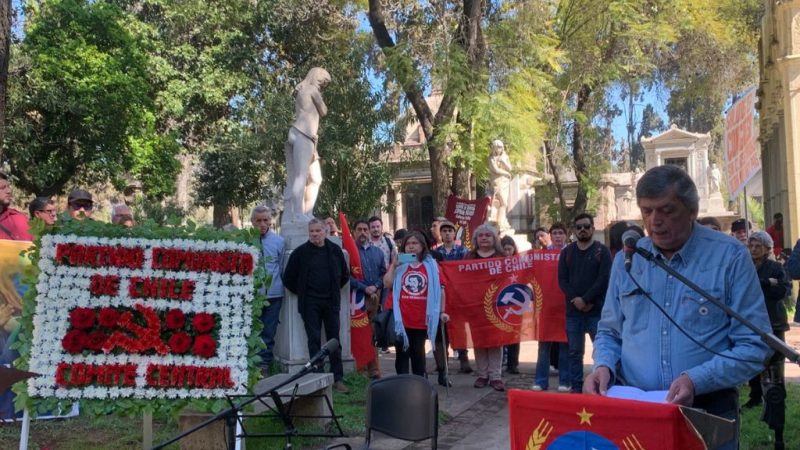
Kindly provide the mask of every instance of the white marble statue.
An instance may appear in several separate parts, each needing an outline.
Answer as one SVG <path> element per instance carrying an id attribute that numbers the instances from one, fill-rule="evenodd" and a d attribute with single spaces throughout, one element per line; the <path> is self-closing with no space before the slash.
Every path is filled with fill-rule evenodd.
<path id="1" fill-rule="evenodd" d="M 505 151 L 503 142 L 499 140 L 494 140 L 491 145 L 491 150 L 488 161 L 493 191 L 492 203 L 494 215 L 489 220 L 496 222 L 500 232 L 509 229 L 510 225 L 507 219 L 508 200 L 510 187 L 511 173 L 512 167 L 508 156 Z"/>
<path id="2" fill-rule="evenodd" d="M 719 169 L 716 164 L 717 163 L 712 163 L 707 169 L 707 173 L 709 190 L 709 194 L 720 193 L 720 188 L 721 174 Z"/>
<path id="3" fill-rule="evenodd" d="M 284 148 L 286 157 L 287 182 L 284 194 L 284 205 L 283 222 L 306 224 L 312 217 L 322 178 L 317 146 L 318 132 L 320 119 L 327 114 L 327 108 L 323 100 L 321 91 L 331 80 L 329 73 L 324 69 L 316 67 L 310 70 L 303 81 L 294 89 L 295 105 L 295 119 L 289 131 L 287 141 Z"/>

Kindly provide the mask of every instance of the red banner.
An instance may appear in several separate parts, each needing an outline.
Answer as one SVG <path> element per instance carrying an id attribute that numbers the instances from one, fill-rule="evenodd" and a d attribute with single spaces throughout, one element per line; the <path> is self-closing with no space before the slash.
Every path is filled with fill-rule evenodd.
<path id="1" fill-rule="evenodd" d="M 748 182 L 758 173 L 761 168 L 760 152 L 758 142 L 758 124 L 755 118 L 756 106 L 756 88 L 751 88 L 746 94 L 729 109 L 726 116 L 725 139 L 725 171 L 727 175 L 727 186 L 731 200 L 734 200 Z"/>
<path id="2" fill-rule="evenodd" d="M 469 249 L 471 249 L 472 231 L 480 225 L 486 222 L 488 208 L 491 200 L 489 197 L 484 197 L 474 200 L 469 200 L 450 195 L 447 201 L 447 207 L 445 217 L 452 222 L 456 227 L 456 240 Z"/>
<path id="3" fill-rule="evenodd" d="M 366 305 L 364 293 L 351 288 L 350 304 L 351 318 L 350 322 L 351 342 L 351 351 L 358 369 L 362 369 L 376 358 L 376 353 L 372 341 L 372 330 L 366 310 Z M 342 245 L 349 255 L 350 273 L 356 279 L 363 280 L 363 272 L 360 259 L 360 255 L 355 241 L 351 234 L 345 215 L 339 212 L 340 227 L 342 235 Z"/>
<path id="4" fill-rule="evenodd" d="M 511 450 L 616 448 L 623 449 L 668 449 L 697 450 L 704 449 L 705 445 L 690 423 L 683 415 L 679 406 L 672 404 L 653 403 L 586 395 L 569 395 L 518 390 L 510 390 L 508 394 Z"/>
<path id="5" fill-rule="evenodd" d="M 492 347 L 531 340 L 566 342 L 565 323 L 565 302 L 557 281 L 559 250 L 531 250 L 514 256 L 485 259 L 453 261 L 440 263 L 441 271 L 447 287 L 447 310 L 451 317 L 448 328 L 453 348 Z"/>

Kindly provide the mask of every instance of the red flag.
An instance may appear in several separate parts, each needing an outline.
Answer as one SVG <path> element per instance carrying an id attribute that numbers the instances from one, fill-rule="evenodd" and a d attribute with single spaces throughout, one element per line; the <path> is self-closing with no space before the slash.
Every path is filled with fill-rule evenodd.
<path id="1" fill-rule="evenodd" d="M 448 312 L 451 318 L 448 328 L 454 348 L 476 347 L 480 348 L 504 345 L 535 339 L 550 341 L 566 342 L 564 296 L 558 288 L 557 274 L 558 252 L 533 250 L 509 257 L 444 262 L 440 264 L 447 291 Z"/>
<path id="2" fill-rule="evenodd" d="M 472 231 L 482 224 L 486 222 L 487 213 L 491 200 L 488 196 L 472 200 L 460 198 L 450 194 L 447 200 L 447 204 L 445 217 L 453 223 L 456 227 L 456 240 L 469 249 L 471 249 L 472 241 Z"/>
<path id="3" fill-rule="evenodd" d="M 351 288 L 350 308 L 351 316 L 350 322 L 351 340 L 351 351 L 355 360 L 357 369 L 361 369 L 365 367 L 376 358 L 376 353 L 372 343 L 372 328 L 367 314 L 364 293 Z M 349 255 L 351 276 L 359 280 L 363 280 L 363 272 L 360 259 L 360 255 L 355 241 L 351 234 L 345 215 L 339 212 L 340 227 L 342 235 L 342 245 Z"/>
<path id="4" fill-rule="evenodd" d="M 704 449 L 705 445 L 693 426 L 683 415 L 679 405 L 645 402 L 579 394 L 568 395 L 511 389 L 508 394 L 511 450 L 542 449 L 569 449 L 614 448 L 635 450 L 644 449 L 671 449 L 694 450 Z"/>

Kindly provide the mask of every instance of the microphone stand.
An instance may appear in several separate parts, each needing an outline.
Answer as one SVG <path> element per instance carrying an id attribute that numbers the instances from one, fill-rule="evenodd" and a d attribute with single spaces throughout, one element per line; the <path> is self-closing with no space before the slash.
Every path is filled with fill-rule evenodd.
<path id="1" fill-rule="evenodd" d="M 772 333 L 767 333 L 756 326 L 750 321 L 732 309 L 719 299 L 711 295 L 668 265 L 662 260 L 658 258 L 651 252 L 636 245 L 635 249 L 636 253 L 659 267 L 705 298 L 723 311 L 729 316 L 737 320 L 758 335 L 771 349 L 780 354 L 793 363 L 800 364 L 800 354 L 795 350 L 777 337 Z"/>
<path id="2" fill-rule="evenodd" d="M 235 449 L 236 433 L 236 423 L 238 419 L 238 412 L 242 410 L 245 406 L 260 400 L 264 397 L 268 396 L 272 396 L 274 400 L 280 401 L 279 396 L 276 400 L 277 393 L 279 389 L 295 381 L 309 373 L 316 368 L 316 364 L 307 364 L 298 372 L 290 377 L 285 381 L 266 391 L 260 394 L 256 394 L 251 398 L 227 409 L 171 439 L 155 446 L 150 450 L 159 450 L 203 428 L 220 419 L 224 419 L 228 432 L 226 437 L 227 447 L 230 450 Z M 287 418 L 281 417 L 285 424 Z"/>

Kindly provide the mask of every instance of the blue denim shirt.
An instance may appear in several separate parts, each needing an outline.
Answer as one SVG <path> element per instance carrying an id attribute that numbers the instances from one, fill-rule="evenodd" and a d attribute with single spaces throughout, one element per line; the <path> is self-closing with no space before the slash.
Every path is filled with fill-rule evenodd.
<path id="1" fill-rule="evenodd" d="M 375 286 L 380 290 L 383 286 L 383 276 L 386 271 L 384 264 L 384 253 L 379 247 L 369 244 L 362 246 L 357 244 L 362 269 L 364 277 L 362 281 L 350 276 L 350 285 L 352 289 L 357 289 L 361 291 L 365 290 L 367 286 Z"/>
<path id="2" fill-rule="evenodd" d="M 272 276 L 272 280 L 267 294 L 267 298 L 275 298 L 284 296 L 284 290 L 281 275 L 283 259 L 285 254 L 285 241 L 283 237 L 277 234 L 273 230 L 268 230 L 266 234 L 260 238 L 262 249 L 262 258 L 266 272 Z"/>
<path id="3" fill-rule="evenodd" d="M 639 255 L 634 255 L 631 273 L 641 286 L 659 304 L 693 337 L 714 351 L 747 361 L 738 361 L 715 355 L 701 348 L 686 337 L 640 292 L 624 269 L 624 255 L 621 251 L 614 260 L 606 300 L 594 345 L 594 367 L 606 366 L 628 384 L 646 390 L 666 390 L 676 378 L 685 372 L 694 383 L 696 395 L 736 386 L 745 382 L 763 370 L 763 362 L 772 353 L 754 332 L 738 322 L 679 281 Z M 730 236 L 695 224 L 689 239 L 667 263 L 687 278 L 722 301 L 766 332 L 771 332 L 763 296 L 754 266 L 746 248 Z M 652 252 L 660 258 L 664 258 L 648 237 L 639 241 L 639 246 Z"/>

